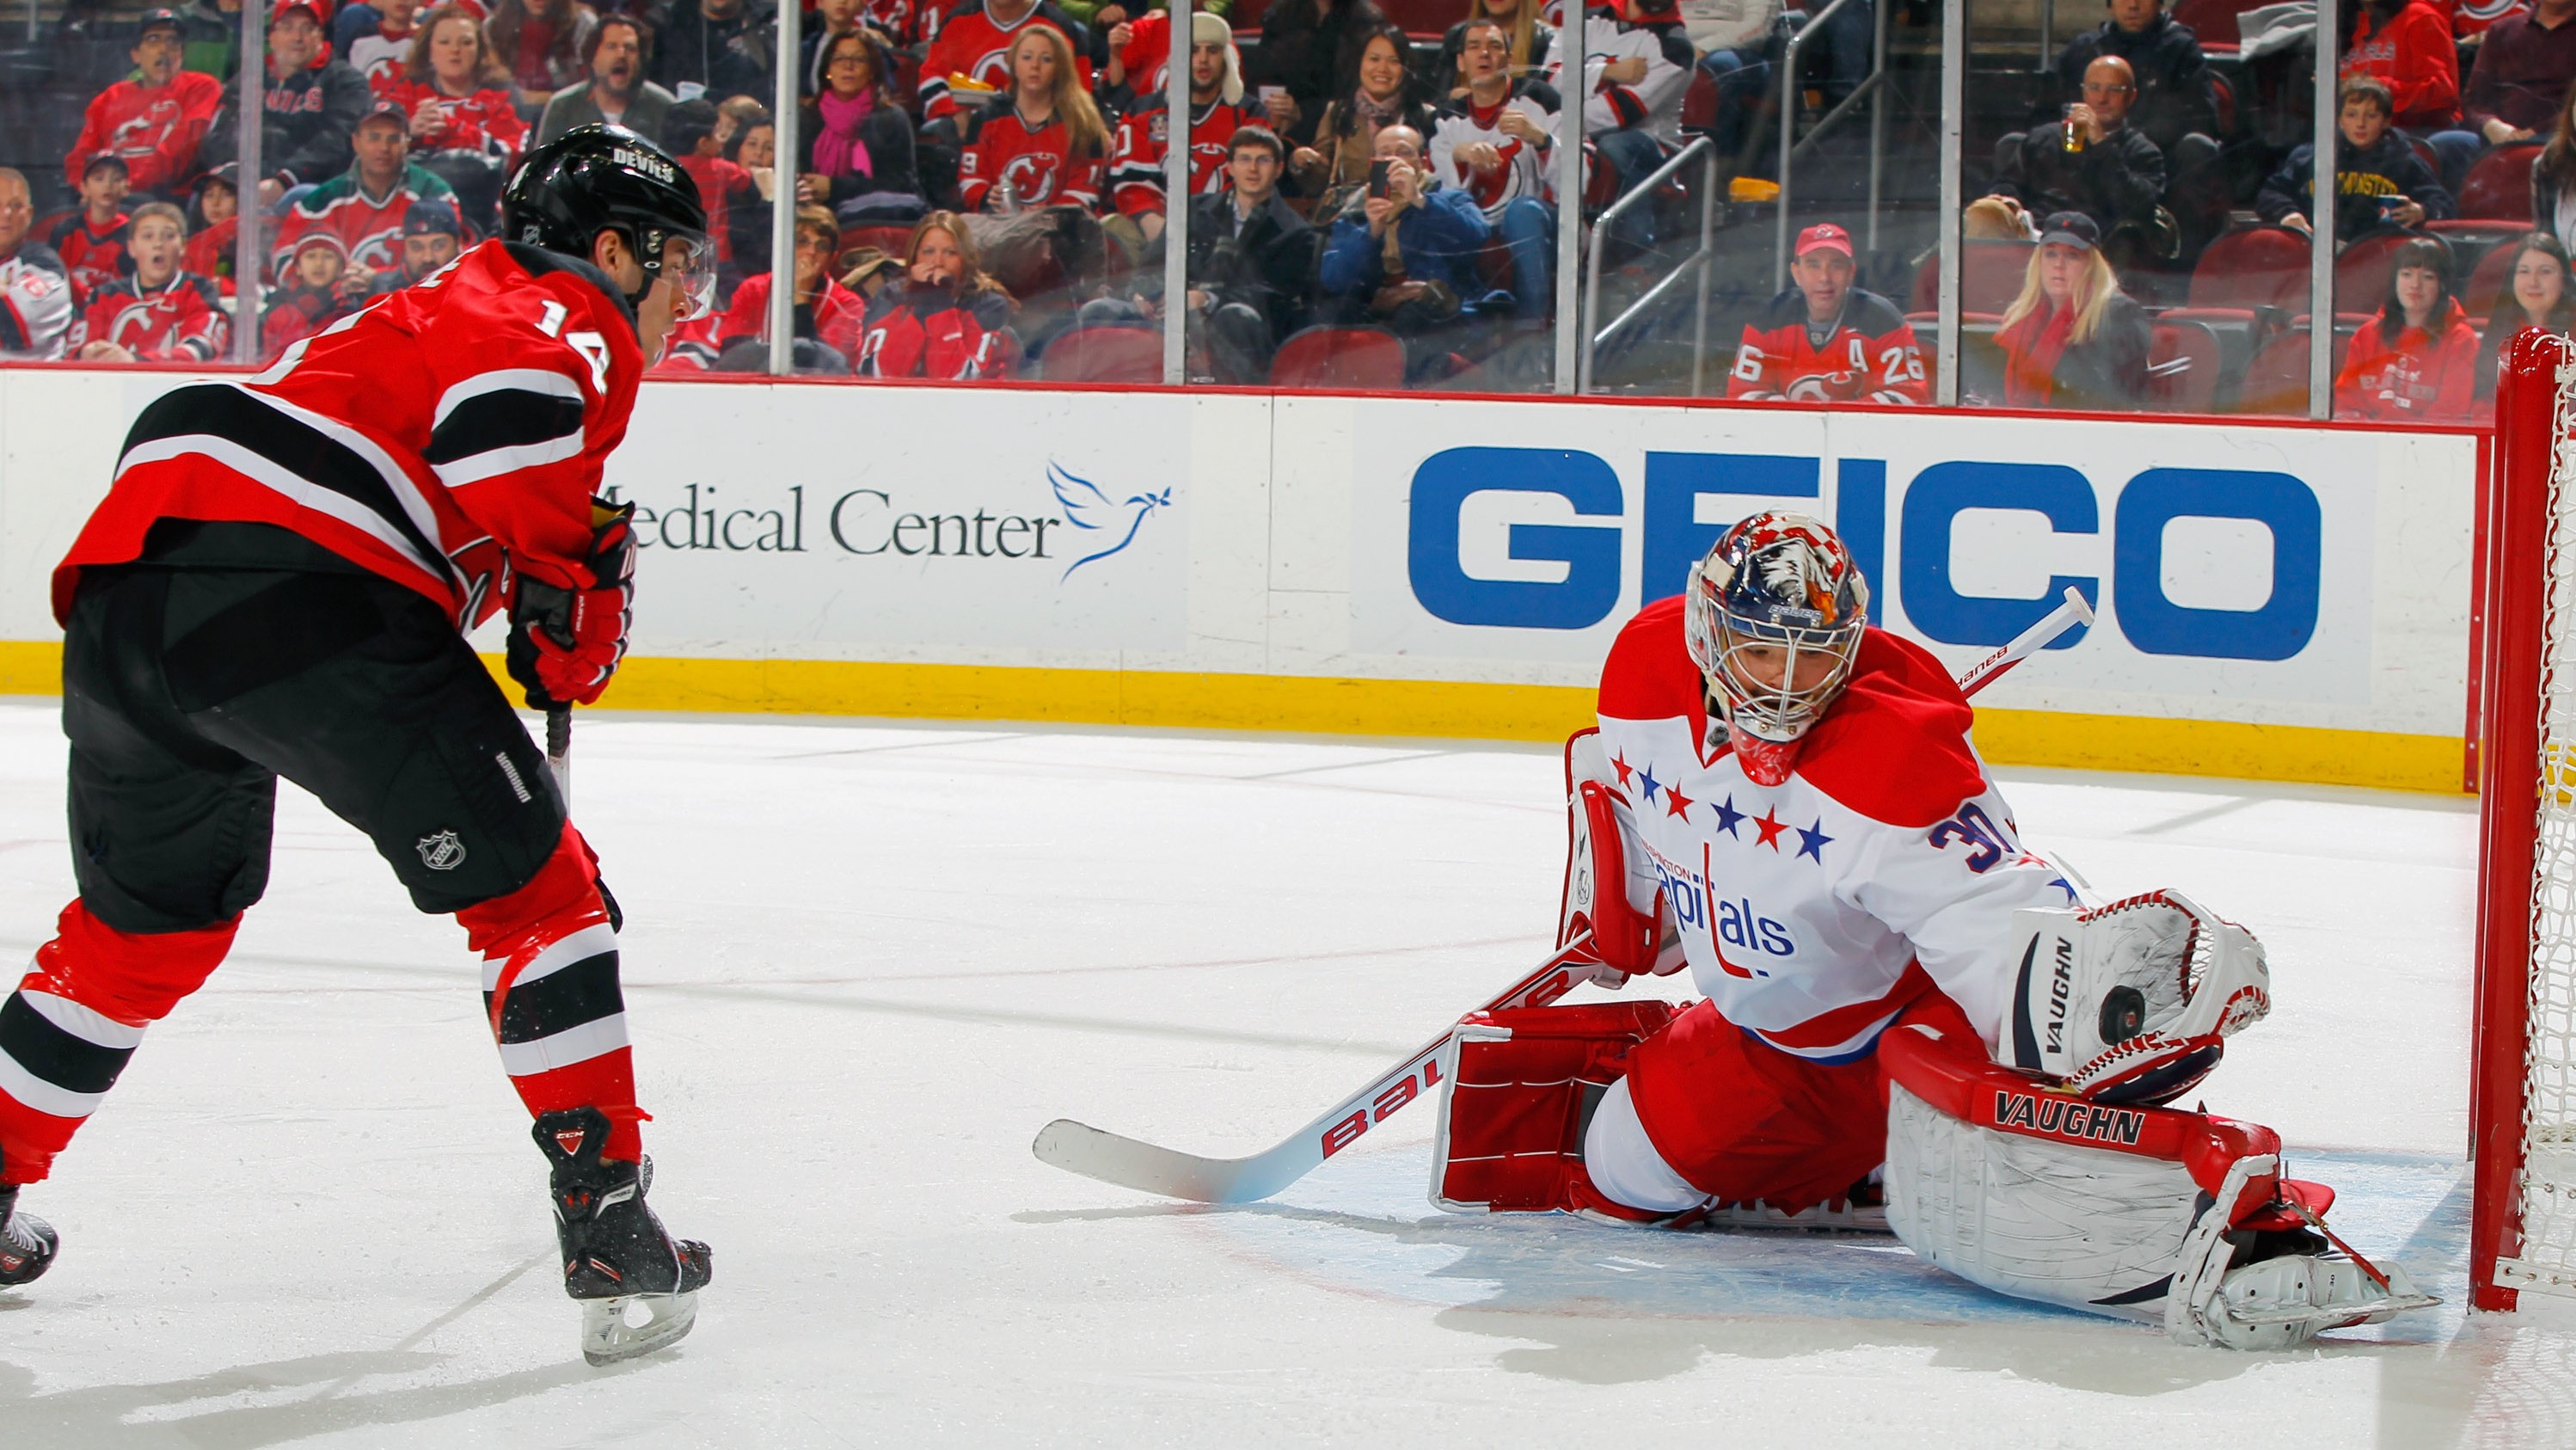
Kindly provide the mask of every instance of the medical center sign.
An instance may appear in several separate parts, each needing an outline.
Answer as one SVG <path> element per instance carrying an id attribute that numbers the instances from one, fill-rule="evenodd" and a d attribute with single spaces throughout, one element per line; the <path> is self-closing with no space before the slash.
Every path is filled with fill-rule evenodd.
<path id="1" fill-rule="evenodd" d="M 998 428 L 989 404 L 972 425 L 948 429 L 920 416 L 899 435 L 855 428 L 846 410 L 819 424 L 797 419 L 776 430 L 655 426 L 656 446 L 624 448 L 608 478 L 614 495 L 636 505 L 639 652 L 691 653 L 753 644 L 784 657 L 899 657 L 909 650 L 959 646 L 1087 652 L 1179 648 L 1184 611 L 1183 460 L 1159 462 L 1147 450 L 1099 448 L 1043 430 Z M 761 410 L 774 414 L 854 401 L 850 392 L 777 388 Z M 694 402 L 754 401 L 748 389 L 690 389 L 671 394 Z M 913 413 L 939 413 L 947 396 L 908 394 Z"/>
<path id="2" fill-rule="evenodd" d="M 1720 410 L 1598 409 L 1597 425 L 1520 438 L 1507 415 L 1472 443 L 1376 434 L 1365 409 L 1355 421 L 1356 453 L 1402 464 L 1374 510 L 1361 489 L 1352 626 L 1360 649 L 1427 656 L 1504 657 L 1596 665 L 1619 626 L 1642 603 L 1679 592 L 1689 567 L 1731 522 L 1761 508 L 1797 508 L 1835 524 L 1873 585 L 1872 620 L 1960 657 L 2010 640 L 2075 587 L 2101 612 L 2097 626 L 2070 632 L 2026 689 L 2335 703 L 2368 701 L 2377 442 L 2369 436 L 2101 422 Z"/>

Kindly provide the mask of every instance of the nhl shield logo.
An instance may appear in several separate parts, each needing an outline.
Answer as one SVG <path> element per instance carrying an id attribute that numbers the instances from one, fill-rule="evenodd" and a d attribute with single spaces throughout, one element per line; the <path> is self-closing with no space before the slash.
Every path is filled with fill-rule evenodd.
<path id="1" fill-rule="evenodd" d="M 439 831 L 419 839 L 417 848 L 424 865 L 434 871 L 448 871 L 454 869 L 466 859 L 466 849 L 454 829 Z"/>

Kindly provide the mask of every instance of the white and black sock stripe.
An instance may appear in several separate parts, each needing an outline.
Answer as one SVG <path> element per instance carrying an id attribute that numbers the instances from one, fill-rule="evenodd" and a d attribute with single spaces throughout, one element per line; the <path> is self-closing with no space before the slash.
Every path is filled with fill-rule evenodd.
<path id="1" fill-rule="evenodd" d="M 514 978 L 501 1007 L 498 1041 L 505 1070 L 513 1077 L 523 1077 L 584 1061 L 627 1045 L 616 937 L 613 929 L 603 923 L 572 934 L 541 951 Z M 487 962 L 484 998 L 487 1016 L 502 964 Z"/>
<path id="2" fill-rule="evenodd" d="M 83 1118 L 91 1114 L 113 1086 L 142 1037 L 144 1029 L 119 1023 L 75 1002 L 52 994 L 21 989 L 0 1003 L 0 1089 L 26 1107 L 59 1118 Z"/>

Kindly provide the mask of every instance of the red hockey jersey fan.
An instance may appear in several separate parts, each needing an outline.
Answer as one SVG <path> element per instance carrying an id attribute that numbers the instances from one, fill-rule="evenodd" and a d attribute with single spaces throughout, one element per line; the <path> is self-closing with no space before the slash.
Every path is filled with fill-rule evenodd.
<path id="1" fill-rule="evenodd" d="M 965 211 L 980 211 L 990 189 L 1007 179 L 1019 204 L 1027 208 L 1068 202 L 1091 209 L 1099 205 L 1106 163 L 1099 155 L 1070 155 L 1071 131 L 1059 116 L 1031 129 L 1012 106 L 1002 105 L 980 112 L 967 128 L 958 182 Z"/>
<path id="2" fill-rule="evenodd" d="M 433 85 L 398 76 L 374 83 L 376 96 L 399 105 L 407 115 L 416 115 L 424 104 L 440 119 L 435 128 L 414 138 L 411 149 L 414 156 L 465 150 L 512 164 L 526 149 L 530 139 L 528 124 L 518 116 L 508 91 L 499 87 L 484 88 L 462 98 L 444 95 Z"/>
<path id="3" fill-rule="evenodd" d="M 643 364 L 633 315 L 611 281 L 588 264 L 530 247 L 493 240 L 416 286 L 394 293 L 293 347 L 268 371 L 244 381 L 182 387 L 147 407 L 128 435 L 111 490 L 52 577 L 56 619 L 67 620 L 82 568 L 137 559 L 151 524 L 165 518 L 261 522 L 282 526 L 436 602 L 466 628 L 500 608 L 516 574 L 569 590 L 591 589 L 592 507 L 605 459 L 625 434 Z"/>
<path id="4" fill-rule="evenodd" d="M 1913 328 L 1887 298 L 1858 288 L 1851 289 L 1821 342 L 1810 323 L 1806 296 L 1794 287 L 1779 294 L 1744 330 L 1727 395 L 1731 398 L 1926 404 L 1930 401 L 1927 375 Z"/>
<path id="5" fill-rule="evenodd" d="M 83 318 L 80 342 L 115 342 L 143 361 L 209 362 L 221 356 L 229 336 L 229 315 L 221 308 L 217 286 L 205 277 L 182 272 L 160 287 L 147 289 L 134 279 L 121 279 L 102 288 L 92 299 Z"/>
<path id="6" fill-rule="evenodd" d="M 61 220 L 45 240 L 66 267 L 77 307 L 85 308 L 92 297 L 107 285 L 129 275 L 133 267 L 127 249 L 130 217 L 121 211 L 104 229 L 93 225 L 83 210 Z"/>
<path id="7" fill-rule="evenodd" d="M 1108 172 L 1114 210 L 1127 215 L 1164 214 L 1166 206 L 1164 181 L 1169 129 L 1167 107 L 1158 102 L 1144 105 L 1120 118 Z M 1266 125 L 1266 118 L 1252 109 L 1218 100 L 1193 109 L 1190 142 L 1190 188 L 1193 195 L 1217 194 L 1227 189 L 1228 144 L 1237 130 L 1249 125 Z"/>
<path id="8" fill-rule="evenodd" d="M 65 156 L 65 173 L 76 190 L 92 157 L 110 153 L 126 161 L 130 185 L 138 192 L 176 193 L 195 170 L 195 154 L 216 115 L 223 87 L 214 76 L 181 69 L 165 84 L 148 87 L 132 77 L 105 88 L 88 104 L 81 132 Z"/>
<path id="9" fill-rule="evenodd" d="M 955 380 L 987 379 L 1007 376 L 1016 345 L 1006 327 L 1009 304 L 998 293 L 982 292 L 961 298 L 950 288 L 904 280 L 887 287 L 869 304 L 856 372 L 865 377 Z"/>
<path id="10" fill-rule="evenodd" d="M 1076 68 L 1082 88 L 1090 90 L 1094 78 L 1084 45 L 1074 39 L 1087 31 L 1050 0 L 1042 0 L 1017 22 L 1007 26 L 996 23 L 981 0 L 966 0 L 940 23 L 921 65 L 919 87 L 924 122 L 954 113 L 960 108 L 949 92 L 948 79 L 951 74 L 963 74 L 997 91 L 1008 93 L 1013 84 L 1008 53 L 1021 28 L 1032 23 L 1050 26 L 1066 37 L 1076 57 Z"/>

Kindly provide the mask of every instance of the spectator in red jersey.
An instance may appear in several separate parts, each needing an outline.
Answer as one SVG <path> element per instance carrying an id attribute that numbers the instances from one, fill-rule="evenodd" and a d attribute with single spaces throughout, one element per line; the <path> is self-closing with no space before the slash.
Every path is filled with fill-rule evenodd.
<path id="1" fill-rule="evenodd" d="M 1022 28 L 1032 25 L 1056 30 L 1072 50 L 1078 85 L 1087 92 L 1092 83 L 1089 31 L 1050 0 L 967 0 L 944 19 L 924 58 L 919 79 L 920 114 L 926 126 L 960 111 L 959 98 L 950 95 L 950 76 L 963 74 L 988 96 L 1009 92 L 1015 79 L 1011 55 Z M 1007 104 L 1006 94 L 992 103 Z"/>
<path id="2" fill-rule="evenodd" d="M 345 289 L 347 258 L 340 240 L 328 231 L 315 231 L 303 236 L 293 254 L 292 267 L 282 285 L 269 292 L 261 326 L 265 356 L 273 358 L 286 347 L 315 333 L 358 308 Z"/>
<path id="3" fill-rule="evenodd" d="M 2339 66 L 2341 79 L 2369 75 L 2389 86 L 2393 100 L 2393 122 L 2398 128 L 2430 134 L 2458 122 L 2460 90 L 2457 53 L 2449 22 L 2431 0 L 2366 0 L 2352 7 L 2344 23 L 2344 45 Z"/>
<path id="4" fill-rule="evenodd" d="M 348 171 L 305 192 L 279 223 L 274 263 L 281 278 L 304 235 L 326 230 L 339 239 L 346 262 L 343 290 L 351 297 L 363 297 L 373 290 L 374 274 L 400 267 L 402 220 L 412 204 L 425 198 L 454 204 L 454 193 L 438 176 L 408 159 L 409 123 L 400 105 L 379 99 L 360 122 L 351 140 L 356 158 Z"/>
<path id="5" fill-rule="evenodd" d="M 424 14 L 400 75 L 378 86 L 378 94 L 406 111 L 412 160 L 443 179 L 457 195 L 461 214 L 482 234 L 490 235 L 497 225 L 499 191 L 527 148 L 530 132 L 512 102 L 509 78 L 485 44 L 481 26 L 461 5 L 443 4 Z"/>
<path id="6" fill-rule="evenodd" d="M 81 208 L 58 221 L 45 240 L 68 269 L 75 309 L 82 309 L 99 289 L 127 274 L 132 269 L 126 248 L 129 217 L 122 204 L 129 191 L 125 162 L 112 152 L 100 152 L 92 158 L 80 181 Z"/>
<path id="7" fill-rule="evenodd" d="M 864 303 L 830 277 L 830 266 L 838 250 L 840 231 L 829 211 L 810 206 L 797 209 L 795 224 L 793 331 L 796 371 L 848 375 L 859 350 Z M 744 278 L 715 332 L 720 370 L 756 372 L 768 369 L 770 303 L 774 272 Z"/>
<path id="8" fill-rule="evenodd" d="M 820 93 L 802 108 L 798 129 L 800 160 L 796 186 L 797 204 L 825 206 L 853 224 L 888 215 L 907 221 L 919 214 L 921 197 L 916 173 L 914 126 L 893 92 L 893 55 L 883 36 L 861 28 L 833 39 L 821 57 L 826 79 Z"/>
<path id="9" fill-rule="evenodd" d="M 234 271 L 238 225 L 237 168 L 230 163 L 199 177 L 196 187 L 182 270 L 214 281 L 223 296 L 234 296 Z"/>
<path id="10" fill-rule="evenodd" d="M 413 203 L 403 217 L 401 267 L 377 272 L 372 280 L 372 293 L 379 295 L 419 284 L 458 257 L 465 247 L 466 229 L 453 204 L 444 201 L 423 200 Z"/>
<path id="11" fill-rule="evenodd" d="M 2121 291 L 2116 274 L 2101 252 L 2099 230 L 2086 214 L 2069 211 L 2049 215 L 2042 223 L 2041 243 L 2033 252 L 2022 291 L 2003 316 L 1997 339 L 2004 355 L 2003 404 L 2013 407 L 2134 411 L 2144 396 L 2151 329 L 2141 308 Z"/>
<path id="12" fill-rule="evenodd" d="M 1816 402 L 1864 401 L 1918 405 L 1930 402 L 1926 371 L 1915 334 L 1897 307 L 1887 298 L 1855 286 L 1856 260 L 1849 232 L 1833 223 L 1820 223 L 1799 233 L 1791 273 L 1794 286 L 1778 294 L 1759 317 L 1746 324 L 1726 395 L 1735 399 Z"/>
<path id="13" fill-rule="evenodd" d="M 65 175 L 76 187 L 94 155 L 115 154 L 126 163 L 132 188 L 166 199 L 182 196 L 196 173 L 196 154 L 221 102 L 222 86 L 214 77 L 182 70 L 182 28 L 178 13 L 167 8 L 144 13 L 130 55 L 135 67 L 131 76 L 106 88 L 88 104 L 82 129 L 65 158 Z"/>
<path id="14" fill-rule="evenodd" d="M 323 40 L 329 0 L 276 0 L 268 23 L 269 65 L 263 97 L 261 162 L 266 174 L 258 179 L 254 193 L 259 207 L 274 208 L 291 190 L 346 171 L 352 160 L 349 136 L 373 97 L 357 70 L 331 56 Z M 239 77 L 226 87 L 224 100 L 198 154 L 199 165 L 208 168 L 238 159 Z"/>
<path id="15" fill-rule="evenodd" d="M 654 43 L 652 28 L 628 15 L 612 14 L 598 21 L 585 52 L 590 79 L 557 92 L 545 105 L 538 127 L 538 144 L 546 144 L 578 126 L 601 122 L 621 125 L 648 137 L 658 134 L 677 98 L 663 87 L 643 78 Z"/>
<path id="16" fill-rule="evenodd" d="M 2500 355 L 2513 337 L 2526 328 L 2536 327 L 2565 336 L 2576 330 L 2576 288 L 2571 288 L 2568 253 L 2555 237 L 2545 232 L 2533 232 L 2515 241 L 2508 265 L 2509 290 L 2484 324 L 2474 392 L 2479 402 L 2492 404 Z"/>
<path id="17" fill-rule="evenodd" d="M 525 113 L 546 109 L 556 93 L 582 83 L 588 74 L 587 62 L 598 18 L 589 8 L 567 0 L 494 0 L 486 27 L 486 42 L 516 89 L 515 100 Z M 635 69 L 635 79 L 642 79 L 640 60 Z"/>
<path id="18" fill-rule="evenodd" d="M 1190 67 L 1190 196 L 1209 195 L 1224 191 L 1234 138 L 1246 127 L 1257 124 L 1258 113 L 1245 107 L 1239 60 L 1226 22 L 1220 15 L 1194 14 Z M 1167 107 L 1161 95 L 1140 96 L 1119 121 L 1108 177 L 1113 213 L 1103 227 L 1140 261 L 1166 226 L 1165 168 L 1170 127 Z"/>
<path id="19" fill-rule="evenodd" d="M 66 267 L 50 248 L 28 237 L 33 218 L 30 186 L 24 174 L 0 165 L 0 360 L 48 360 L 60 357 L 69 330 L 76 316 Z"/>
<path id="20" fill-rule="evenodd" d="M 1009 213 L 1067 202 L 1087 209 L 1097 207 L 1102 195 L 1107 135 L 1105 126 L 1079 76 L 1069 42 L 1054 27 L 1040 25 L 1023 28 L 1009 50 L 1014 89 L 1009 99 L 978 114 L 966 129 L 959 187 L 966 209 Z"/>
<path id="21" fill-rule="evenodd" d="M 1295 195 L 1309 199 L 1305 210 L 1317 226 L 1328 226 L 1368 184 L 1378 130 L 1400 125 L 1427 137 L 1435 133 L 1437 122 L 1433 109 L 1419 97 L 1411 67 L 1411 41 L 1399 26 L 1382 25 L 1363 42 L 1352 91 L 1327 103 L 1316 121 L 1311 144 L 1294 147 L 1288 167 Z"/>
<path id="22" fill-rule="evenodd" d="M 2469 421 L 2472 415 L 2479 342 L 2453 292 L 2449 247 L 2436 237 L 2421 237 L 2402 244 L 2395 253 L 2388 293 L 2380 311 L 2356 333 L 2335 385 L 2334 410 L 2336 418 L 2432 423 Z"/>
<path id="23" fill-rule="evenodd" d="M 354 38 L 344 51 L 344 58 L 368 80 L 377 93 L 384 94 L 389 83 L 401 78 L 419 32 L 418 15 L 420 0 L 371 0 L 378 18 L 374 28 Z"/>
<path id="24" fill-rule="evenodd" d="M 102 288 L 85 312 L 76 356 L 80 361 L 118 363 L 171 361 L 205 363 L 222 356 L 229 333 L 229 321 L 212 280 L 182 271 L 185 238 L 184 217 L 175 205 L 155 201 L 137 208 L 130 227 L 134 274 Z"/>
<path id="25" fill-rule="evenodd" d="M 1007 325 L 1013 303 L 1006 289 L 980 271 L 965 221 L 952 212 L 933 211 L 916 226 L 906 247 L 904 277 L 880 290 L 868 305 L 856 372 L 863 377 L 975 380 L 1008 377 L 1018 346 Z"/>

